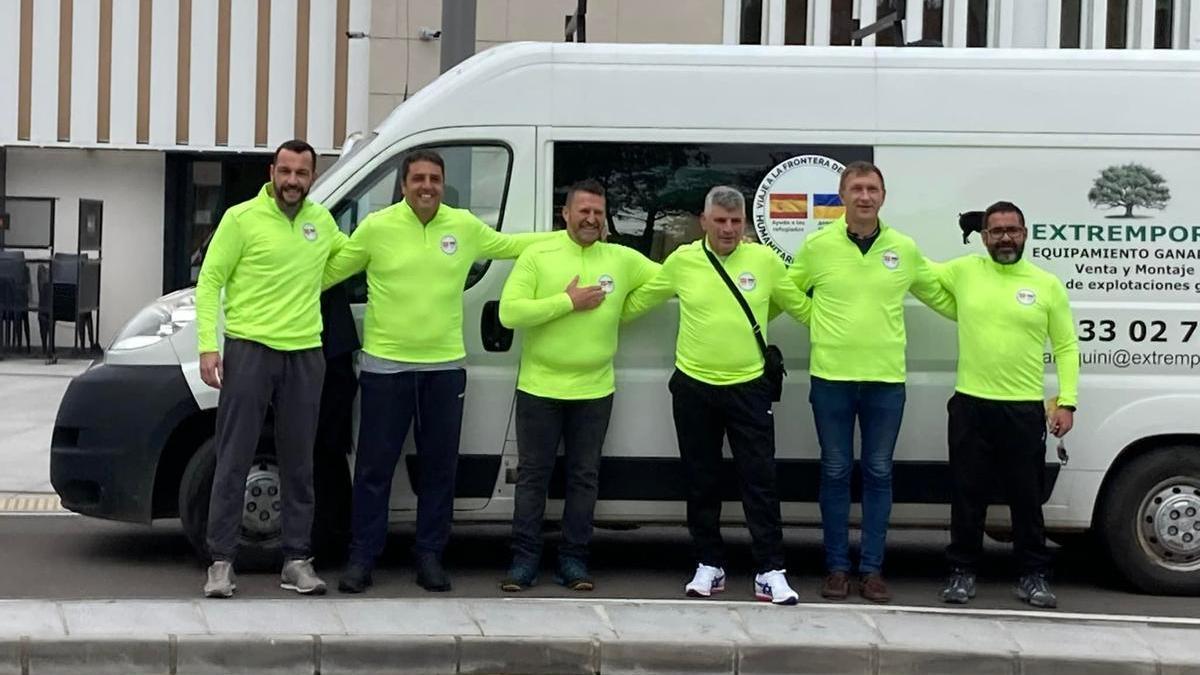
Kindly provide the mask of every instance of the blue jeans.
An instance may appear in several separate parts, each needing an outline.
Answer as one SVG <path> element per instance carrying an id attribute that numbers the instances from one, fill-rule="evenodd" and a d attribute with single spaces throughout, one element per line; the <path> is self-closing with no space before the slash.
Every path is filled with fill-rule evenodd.
<path id="1" fill-rule="evenodd" d="M 905 405 L 905 387 L 903 383 L 832 381 L 812 376 L 810 398 L 820 445 L 822 470 L 819 494 L 827 572 L 849 572 L 851 568 L 849 554 L 849 515 L 851 499 L 851 475 L 854 462 L 853 448 L 855 421 L 857 417 L 861 438 L 862 510 L 860 574 L 879 573 L 882 567 L 892 500 L 892 471 L 893 455 Z"/>

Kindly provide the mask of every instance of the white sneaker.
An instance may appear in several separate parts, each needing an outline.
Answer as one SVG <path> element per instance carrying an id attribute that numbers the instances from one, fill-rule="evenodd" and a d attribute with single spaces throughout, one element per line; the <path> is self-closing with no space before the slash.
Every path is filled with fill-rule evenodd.
<path id="1" fill-rule="evenodd" d="M 205 596 L 211 598 L 228 598 L 232 596 L 236 588 L 235 577 L 231 562 L 219 560 L 213 562 L 207 570 L 207 578 L 204 588 Z"/>
<path id="2" fill-rule="evenodd" d="M 712 593 L 724 591 L 726 574 L 722 568 L 699 564 L 692 580 L 685 587 L 685 594 L 690 597 L 710 597 Z"/>
<path id="3" fill-rule="evenodd" d="M 798 603 L 798 594 L 789 586 L 785 574 L 786 570 L 773 570 L 765 573 L 756 575 L 755 581 L 756 598 L 761 601 L 768 601 L 780 605 L 794 605 Z"/>

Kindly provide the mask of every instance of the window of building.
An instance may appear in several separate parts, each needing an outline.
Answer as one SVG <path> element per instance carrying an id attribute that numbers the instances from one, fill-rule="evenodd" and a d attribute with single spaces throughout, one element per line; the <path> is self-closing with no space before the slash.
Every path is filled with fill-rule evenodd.
<path id="1" fill-rule="evenodd" d="M 758 45 L 763 44 L 763 21 L 764 5 L 763 0 L 741 0 L 740 44 L 747 44 Z"/>
<path id="2" fill-rule="evenodd" d="M 1157 0 L 1155 14 L 1154 49 L 1169 49 L 1173 48 L 1174 4 L 1173 0 Z M 1194 11 L 1200 11 L 1200 4 L 1194 4 Z"/>
<path id="3" fill-rule="evenodd" d="M 944 9 L 944 0 L 924 0 L 925 4 L 923 15 L 923 38 L 926 39 L 942 40 L 943 33 Z"/>
<path id="4" fill-rule="evenodd" d="M 988 0 L 969 0 L 968 5 L 967 38 L 967 47 L 988 47 L 989 18 L 990 10 Z"/>
<path id="5" fill-rule="evenodd" d="M 809 0 L 787 0 L 785 7 L 785 20 L 784 41 L 785 45 L 802 45 L 807 44 L 808 21 Z"/>
<path id="6" fill-rule="evenodd" d="M 678 247 L 701 237 L 699 217 L 707 191 L 716 185 L 729 185 L 739 189 L 747 200 L 747 234 L 753 236 L 754 202 L 760 184 L 770 171 L 787 159 L 803 155 L 823 155 L 843 164 L 858 160 L 872 160 L 872 149 L 868 146 L 826 146 L 771 144 L 572 142 L 557 142 L 554 148 L 554 187 L 552 207 L 555 229 L 563 229 L 561 213 L 568 187 L 576 181 L 589 178 L 595 179 L 605 186 L 607 197 L 609 241 L 631 247 L 660 262 Z M 837 178 L 835 174 L 830 185 L 823 185 L 814 192 L 836 193 Z"/>
<path id="7" fill-rule="evenodd" d="M 1107 0 L 1106 47 L 1110 49 L 1126 49 L 1128 37 L 1128 28 L 1127 15 L 1129 8 L 1128 0 Z"/>
<path id="8" fill-rule="evenodd" d="M 830 45 L 852 45 L 851 35 L 855 28 L 854 14 L 854 0 L 831 0 L 830 29 Z"/>
<path id="9" fill-rule="evenodd" d="M 1082 0 L 1061 0 L 1060 29 L 1060 48 L 1082 48 L 1081 40 Z"/>

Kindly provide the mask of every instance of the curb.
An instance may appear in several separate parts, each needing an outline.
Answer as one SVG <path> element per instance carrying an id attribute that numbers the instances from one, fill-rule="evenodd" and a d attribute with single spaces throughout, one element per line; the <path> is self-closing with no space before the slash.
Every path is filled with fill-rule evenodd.
<path id="1" fill-rule="evenodd" d="M 0 675 L 277 675 L 369 675 L 391 673 L 522 675 L 599 675 L 695 673 L 734 675 L 929 673 L 1028 675 L 1049 674 L 1200 675 L 1200 625 L 1178 626 L 1151 621 L 1023 616 L 951 615 L 859 606 L 783 608 L 731 603 L 607 601 L 475 600 L 234 601 L 0 601 Z"/>
<path id="2" fill-rule="evenodd" d="M 260 675 L 381 675 L 385 673 L 511 675 L 615 675 L 629 673 L 739 675 L 790 675 L 796 673 L 873 675 L 888 673 L 960 673 L 1008 675 L 1063 674 L 1179 675 L 1200 673 L 1200 663 L 1166 662 L 1156 658 L 1083 658 L 1073 655 L 1002 653 L 977 650 L 941 651 L 873 644 L 844 645 L 713 642 L 663 642 L 562 638 L 359 636 L 236 636 L 163 635 L 143 640 L 126 636 L 0 640 L 0 675 L 222 675 L 233 672 Z"/>

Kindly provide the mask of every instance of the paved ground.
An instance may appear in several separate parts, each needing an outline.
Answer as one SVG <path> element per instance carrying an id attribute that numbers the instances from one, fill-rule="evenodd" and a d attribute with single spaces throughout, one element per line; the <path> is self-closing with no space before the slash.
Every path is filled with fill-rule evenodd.
<path id="1" fill-rule="evenodd" d="M 0 598 L 86 599 L 91 598 L 198 598 L 204 572 L 175 523 L 167 522 L 151 527 L 104 522 L 79 516 L 0 516 Z M 622 532 L 597 531 L 593 565 L 598 587 L 592 598 L 678 599 L 692 567 L 684 528 L 654 527 Z M 509 559 L 506 527 L 469 525 L 457 528 L 446 558 L 456 581 L 452 594 L 432 596 L 414 585 L 406 551 L 412 542 L 411 530 L 403 527 L 392 534 L 370 598 L 501 597 L 496 585 Z M 1136 594 L 1125 587 L 1098 554 L 1085 548 L 1060 550 L 1057 588 L 1060 598 L 1060 611 L 1174 617 L 1200 617 L 1200 605 L 1195 598 L 1161 597 Z M 942 580 L 942 553 L 947 533 L 931 531 L 898 531 L 890 538 L 887 568 L 898 605 L 942 607 L 936 596 Z M 817 592 L 820 556 L 820 532 L 790 527 L 785 534 L 791 577 L 804 602 L 820 602 Z M 1006 610 L 1027 608 L 1011 595 L 1011 560 L 1005 547 L 990 543 L 975 607 Z M 730 579 L 723 600 L 752 602 L 749 538 L 738 529 L 728 529 Z M 239 575 L 239 596 L 251 598 L 288 598 L 273 573 Z M 580 598 L 552 582 L 552 572 L 546 569 L 538 586 L 519 597 L 538 598 Z M 329 582 L 336 581 L 337 568 L 318 563 Z"/>
<path id="2" fill-rule="evenodd" d="M 71 378 L 85 370 L 91 361 L 63 358 L 55 365 L 46 365 L 43 360 L 6 355 L 0 363 L 0 440 L 0 492 L 47 492 L 52 490 L 49 481 L 49 445 L 54 422 L 60 400 Z"/>

